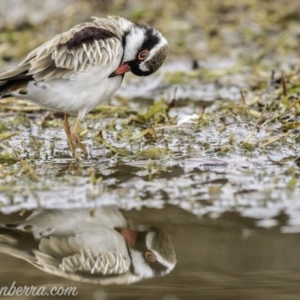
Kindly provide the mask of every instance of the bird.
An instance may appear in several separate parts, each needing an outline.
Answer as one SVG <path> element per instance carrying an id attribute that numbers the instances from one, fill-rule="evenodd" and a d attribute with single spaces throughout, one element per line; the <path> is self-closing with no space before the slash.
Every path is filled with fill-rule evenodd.
<path id="1" fill-rule="evenodd" d="M 0 74 L 0 98 L 13 96 L 17 98 L 30 100 L 46 109 L 64 113 L 63 125 L 71 152 L 74 158 L 76 147 L 80 148 L 84 154 L 88 154 L 86 148 L 80 140 L 78 133 L 80 125 L 86 114 L 111 97 L 119 88 L 125 73 L 130 72 L 138 76 L 146 76 L 150 75 L 159 69 L 163 63 L 168 52 L 168 43 L 161 33 L 152 27 L 133 22 L 118 16 L 107 16 L 106 18 L 92 17 L 93 21 L 79 24 L 67 31 L 56 36 L 30 52 L 20 64 L 13 69 Z M 77 116 L 75 124 L 71 130 L 69 122 L 69 115 Z"/>
<path id="2" fill-rule="evenodd" d="M 167 275 L 176 266 L 176 255 L 170 237 L 166 231 L 158 227 L 140 225 L 133 229 L 116 206 L 103 206 L 98 208 L 66 209 L 39 209 L 33 212 L 27 219 L 18 222 L 0 225 L 0 252 L 25 260 L 42 271 L 68 279 L 105 285 L 112 284 L 130 284 L 148 278 Z"/>

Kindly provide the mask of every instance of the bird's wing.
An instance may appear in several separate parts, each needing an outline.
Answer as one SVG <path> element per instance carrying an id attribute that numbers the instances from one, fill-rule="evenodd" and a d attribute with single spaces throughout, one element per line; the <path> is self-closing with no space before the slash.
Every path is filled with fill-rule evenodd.
<path id="1" fill-rule="evenodd" d="M 95 67 L 100 69 L 109 65 L 122 54 L 121 40 L 120 36 L 116 30 L 111 31 L 103 26 L 103 27 L 91 22 L 78 25 L 68 31 L 56 36 L 52 39 L 34 50 L 13 70 L 0 74 L 0 84 L 11 80 L 15 81 L 33 79 L 37 81 L 47 81 L 60 78 L 69 78 L 75 74 L 87 71 Z"/>
<path id="2" fill-rule="evenodd" d="M 34 254 L 36 258 L 35 265 L 47 272 L 54 270 L 67 274 L 74 274 L 85 277 L 104 277 L 124 274 L 129 271 L 130 261 L 129 257 L 125 257 L 121 252 L 115 250 L 105 249 L 88 248 L 78 242 L 75 237 L 63 238 L 52 237 L 48 238 L 42 238 L 39 245 L 39 250 L 35 250 Z"/>
<path id="3" fill-rule="evenodd" d="M 28 250 L 26 251 L 20 249 L 14 240 L 0 235 L 0 252 L 25 260 L 44 272 L 70 279 L 80 281 L 104 284 L 128 284 L 140 280 L 140 278 L 129 272 L 129 262 L 123 257 L 121 253 L 114 251 L 104 251 L 100 253 L 85 249 L 74 251 L 72 243 L 64 238 L 51 238 L 51 240 L 43 237 L 44 241 L 49 240 L 40 247 L 43 249 Z M 50 240 L 51 251 L 54 256 L 49 253 L 45 253 L 43 250 L 49 246 L 49 242 Z"/>

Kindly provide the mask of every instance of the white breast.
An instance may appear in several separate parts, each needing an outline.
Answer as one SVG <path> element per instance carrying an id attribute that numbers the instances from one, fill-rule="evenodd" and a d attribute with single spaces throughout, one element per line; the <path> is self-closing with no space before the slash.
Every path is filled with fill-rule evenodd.
<path id="1" fill-rule="evenodd" d="M 29 82 L 27 89 L 28 92 L 25 98 L 38 104 L 50 110 L 59 111 L 73 115 L 78 115 L 82 117 L 87 113 L 111 97 L 117 90 L 119 88 L 122 81 L 122 76 L 117 76 L 112 78 L 108 78 L 109 75 L 118 68 L 120 59 L 117 59 L 115 63 L 100 69 L 95 68 L 91 69 L 87 72 L 83 72 L 75 75 L 67 79 L 57 79 L 46 82 Z M 20 97 L 17 93 L 13 96 Z"/>

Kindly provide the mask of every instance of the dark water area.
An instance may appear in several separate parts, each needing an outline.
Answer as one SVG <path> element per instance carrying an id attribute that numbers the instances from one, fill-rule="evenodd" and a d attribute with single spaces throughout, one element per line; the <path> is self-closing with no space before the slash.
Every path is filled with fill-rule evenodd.
<path id="1" fill-rule="evenodd" d="M 256 227 L 252 219 L 248 218 L 242 218 L 234 213 L 228 213 L 215 220 L 206 217 L 200 218 L 171 205 L 167 205 L 163 210 L 144 208 L 140 211 L 121 211 L 126 218 L 137 224 L 150 224 L 164 228 L 169 234 L 175 249 L 177 261 L 174 271 L 164 277 L 144 280 L 131 285 L 111 286 L 102 286 L 68 280 L 44 273 L 23 261 L 1 253 L 1 276 L 0 285 L 9 287 L 14 280 L 17 286 L 30 285 L 51 287 L 52 286 L 77 286 L 78 294 L 74 299 L 191 299 L 238 299 L 242 300 L 259 299 L 299 299 L 300 262 L 299 258 L 300 240 L 299 234 L 281 234 L 277 228 L 267 229 Z M 1 222 L 11 222 L 21 218 L 16 214 L 12 216 L 2 215 Z"/>

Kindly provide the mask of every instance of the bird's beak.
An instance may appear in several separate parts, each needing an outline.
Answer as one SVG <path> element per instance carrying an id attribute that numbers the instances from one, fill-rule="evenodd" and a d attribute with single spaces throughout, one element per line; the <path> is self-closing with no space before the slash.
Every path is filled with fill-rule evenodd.
<path id="1" fill-rule="evenodd" d="M 120 65 L 114 72 L 109 75 L 109 79 L 110 78 L 114 77 L 118 75 L 122 75 L 126 73 L 127 72 L 131 71 L 131 68 L 128 63 L 124 63 Z"/>
<path id="2" fill-rule="evenodd" d="M 121 233 L 129 247 L 134 248 L 136 240 L 137 232 L 133 230 L 131 230 L 127 228 L 126 229 L 122 229 L 121 232 Z"/>

